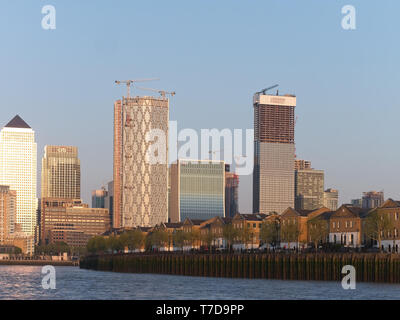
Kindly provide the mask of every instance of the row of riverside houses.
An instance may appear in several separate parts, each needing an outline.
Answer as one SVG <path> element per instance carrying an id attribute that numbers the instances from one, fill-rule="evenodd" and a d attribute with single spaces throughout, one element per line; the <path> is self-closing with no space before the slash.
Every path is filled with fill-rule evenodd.
<path id="1" fill-rule="evenodd" d="M 265 249 L 293 249 L 320 248 L 325 245 L 352 248 L 376 248 L 395 253 L 399 253 L 400 239 L 400 201 L 388 199 L 382 206 L 374 209 L 364 209 L 347 204 L 343 205 L 334 212 L 325 207 L 314 210 L 296 210 L 288 207 L 282 214 L 237 214 L 232 218 L 215 217 L 208 220 L 194 220 L 188 218 L 184 221 L 179 223 L 163 223 L 151 228 L 138 228 L 146 238 L 158 232 L 165 233 L 164 241 L 150 244 L 152 248 L 160 251 L 221 250 L 230 248 L 234 250 Z M 113 234 L 121 234 L 123 230 L 114 230 Z M 145 250 L 147 244 L 143 243 L 141 251 Z"/>

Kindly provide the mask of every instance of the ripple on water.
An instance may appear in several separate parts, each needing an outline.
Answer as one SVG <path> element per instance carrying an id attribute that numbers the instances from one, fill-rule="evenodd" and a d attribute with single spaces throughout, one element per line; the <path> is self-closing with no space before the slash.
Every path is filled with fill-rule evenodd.
<path id="1" fill-rule="evenodd" d="M 261 280 L 189 277 L 147 274 L 129 274 L 91 271 L 72 267 L 56 267 L 56 290 L 44 290 L 41 285 L 42 280 L 41 267 L 33 266 L 0 266 L 0 299 L 102 299 L 106 300 L 117 299 L 133 299 L 148 300 L 152 299 L 167 300 L 192 299 L 227 299 L 231 300 L 240 299 L 375 299 L 400 299 L 400 285 L 364 283 L 358 283 L 356 290 L 343 290 L 339 282 L 301 281 Z"/>

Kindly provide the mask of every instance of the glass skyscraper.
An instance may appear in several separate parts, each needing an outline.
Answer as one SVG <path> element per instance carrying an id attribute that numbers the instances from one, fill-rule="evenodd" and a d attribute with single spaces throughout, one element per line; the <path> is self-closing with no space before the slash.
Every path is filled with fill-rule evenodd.
<path id="1" fill-rule="evenodd" d="M 171 222 L 176 222 L 183 221 L 187 218 L 193 219 L 206 220 L 218 216 L 225 217 L 225 165 L 224 161 L 197 160 L 179 160 L 171 166 L 170 218 Z"/>

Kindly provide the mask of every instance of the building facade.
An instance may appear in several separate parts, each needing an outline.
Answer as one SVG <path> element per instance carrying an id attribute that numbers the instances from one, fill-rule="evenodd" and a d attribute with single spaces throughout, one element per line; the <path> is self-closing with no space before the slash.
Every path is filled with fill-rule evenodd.
<path id="1" fill-rule="evenodd" d="M 316 170 L 309 168 L 305 169 L 299 169 L 295 171 L 295 209 L 306 210 L 312 210 L 323 207 L 324 203 L 324 170 Z"/>
<path id="2" fill-rule="evenodd" d="M 14 233 L 16 214 L 16 192 L 11 190 L 8 186 L 0 186 L 0 244 L 4 244 L 5 240 L 7 239 L 9 235 Z"/>
<path id="3" fill-rule="evenodd" d="M 186 219 L 207 220 L 216 217 L 225 217 L 225 165 L 224 161 L 203 160 L 178 160 L 177 163 L 172 164 L 170 168 L 171 172 L 170 217 L 170 222 L 180 222 Z"/>
<path id="4" fill-rule="evenodd" d="M 362 201 L 362 208 L 369 209 L 371 209 L 379 207 L 383 205 L 384 201 L 384 192 L 382 191 L 379 192 L 375 191 L 370 191 L 368 192 L 363 192 Z"/>
<path id="5" fill-rule="evenodd" d="M 229 171 L 229 166 L 225 166 L 226 170 L 225 171 L 225 216 L 233 218 L 239 211 L 239 197 L 238 193 L 239 189 L 239 176 L 236 174 Z"/>
<path id="6" fill-rule="evenodd" d="M 89 208 L 87 204 L 83 204 L 80 200 L 53 198 L 42 198 L 41 219 L 41 238 L 42 244 L 49 243 L 52 238 L 54 242 L 54 235 L 59 235 L 62 233 L 69 234 L 73 231 L 77 231 L 82 232 L 89 237 L 102 234 L 110 230 L 111 228 L 109 213 L 107 209 L 97 208 Z M 82 238 L 80 234 L 76 234 L 81 238 Z"/>
<path id="7" fill-rule="evenodd" d="M 108 183 L 107 194 L 107 195 L 105 199 L 105 208 L 109 210 L 110 220 L 112 225 L 114 220 L 113 217 L 114 198 L 114 182 L 112 181 Z"/>
<path id="8" fill-rule="evenodd" d="M 115 228 L 123 227 L 154 226 L 163 222 L 167 222 L 168 216 L 168 134 L 169 112 L 169 102 L 168 98 L 140 97 L 124 98 L 116 102 L 114 108 L 114 205 L 113 224 Z M 156 137 L 152 137 L 153 133 L 157 136 L 158 145 L 162 147 L 158 151 L 156 156 L 150 151 Z"/>
<path id="9" fill-rule="evenodd" d="M 45 146 L 44 151 L 44 156 L 42 160 L 41 187 L 41 198 L 58 198 L 81 199 L 81 174 L 80 161 L 78 157 L 78 148 L 71 146 Z"/>
<path id="10" fill-rule="evenodd" d="M 106 208 L 106 199 L 108 194 L 107 190 L 103 187 L 102 189 L 92 191 L 92 208 Z"/>
<path id="11" fill-rule="evenodd" d="M 330 188 L 324 191 L 323 206 L 328 208 L 333 211 L 337 210 L 338 206 L 339 197 L 339 193 L 337 189 L 334 189 Z"/>
<path id="12" fill-rule="evenodd" d="M 35 232 L 37 224 L 37 209 L 38 205 L 37 196 L 37 145 L 35 141 L 35 133 L 27 123 L 17 115 L 1 130 L 0 137 L 0 185 L 10 186 L 10 190 L 16 191 L 16 223 L 20 225 L 23 232 L 29 236 L 35 236 Z"/>
<path id="13" fill-rule="evenodd" d="M 253 186 L 253 213 L 282 213 L 287 207 L 294 207 L 294 176 L 295 154 L 295 142 L 294 137 L 296 97 L 287 95 L 285 96 L 279 96 L 255 94 L 253 103 L 254 107 L 254 161 Z"/>

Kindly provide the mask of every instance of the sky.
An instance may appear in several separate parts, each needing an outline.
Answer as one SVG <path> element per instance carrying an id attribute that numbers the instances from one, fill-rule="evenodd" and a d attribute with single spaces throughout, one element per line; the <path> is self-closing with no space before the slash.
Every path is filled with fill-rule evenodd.
<path id="1" fill-rule="evenodd" d="M 210 0 L 194 1 L 180 0 L 115 1 L 1 0 L 0 5 L 0 126 L 4 125 L 18 113 L 35 131 L 38 148 L 38 176 L 44 145 L 78 145 L 81 162 L 83 199 L 90 203 L 90 192 L 112 180 L 113 130 L 113 102 L 125 94 L 125 88 L 114 85 L 114 80 L 149 78 L 157 77 L 159 81 L 143 84 L 148 87 L 177 91 L 170 104 L 170 120 L 178 121 L 178 128 L 209 129 L 253 129 L 252 96 L 256 91 L 278 83 L 280 92 L 297 95 L 295 140 L 297 158 L 311 160 L 314 168 L 325 170 L 325 186 L 339 189 L 341 203 L 360 196 L 363 191 L 384 190 L 385 196 L 399 199 L 400 153 L 398 146 L 400 113 L 398 96 L 400 43 L 398 39 L 400 2 L 396 0 L 375 1 L 371 0 L 322 1 L 318 0 Z M 252 176 L 241 176 L 239 194 L 240 212 L 251 212 Z M 44 30 L 41 25 L 42 7 L 50 4 L 56 8 L 56 30 Z M 349 4 L 356 8 L 356 30 L 344 30 L 341 25 L 343 6 Z"/>

